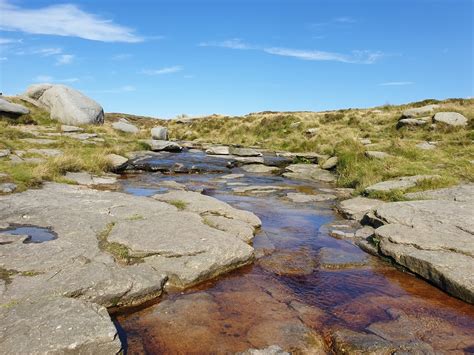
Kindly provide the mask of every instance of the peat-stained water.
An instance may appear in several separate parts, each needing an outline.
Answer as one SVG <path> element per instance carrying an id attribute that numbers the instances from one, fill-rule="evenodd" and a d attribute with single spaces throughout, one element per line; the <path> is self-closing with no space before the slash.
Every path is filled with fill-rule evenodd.
<path id="1" fill-rule="evenodd" d="M 337 330 L 346 329 L 379 335 L 393 342 L 407 344 L 424 341 L 436 351 L 443 353 L 467 353 L 474 348 L 474 307 L 450 296 L 417 277 L 398 269 L 388 262 L 363 252 L 350 241 L 335 239 L 329 236 L 325 224 L 345 224 L 334 212 L 331 202 L 303 204 L 293 203 L 284 198 L 286 191 L 317 191 L 325 186 L 309 183 L 301 183 L 278 177 L 265 177 L 249 174 L 243 178 L 225 181 L 215 174 L 183 175 L 167 176 L 149 173 L 131 177 L 123 181 L 124 192 L 146 195 L 163 192 L 158 182 L 170 179 L 229 203 L 235 207 L 251 211 L 261 218 L 263 225 L 253 242 L 257 257 L 253 264 L 181 292 L 170 292 L 157 303 L 149 307 L 117 315 L 116 322 L 127 345 L 128 354 L 149 353 L 231 353 L 243 351 L 249 348 L 263 348 L 276 344 L 289 351 L 315 353 L 315 349 L 323 347 L 330 352 L 332 334 Z M 231 191 L 236 184 L 284 186 L 287 190 L 274 193 L 246 196 L 236 194 Z"/>

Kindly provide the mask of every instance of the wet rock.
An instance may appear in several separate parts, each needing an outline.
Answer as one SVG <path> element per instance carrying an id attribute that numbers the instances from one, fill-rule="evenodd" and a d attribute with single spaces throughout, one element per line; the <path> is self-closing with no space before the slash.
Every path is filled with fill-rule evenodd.
<path id="1" fill-rule="evenodd" d="M 15 191 L 17 187 L 17 185 L 13 183 L 0 183 L 0 192 L 3 193 L 11 193 Z"/>
<path id="2" fill-rule="evenodd" d="M 321 167 L 324 169 L 328 170 L 332 169 L 336 167 L 338 163 L 338 157 L 334 156 L 324 162 Z"/>
<path id="3" fill-rule="evenodd" d="M 242 165 L 242 170 L 251 173 L 263 174 L 272 173 L 280 170 L 276 167 L 272 167 L 260 164 L 248 164 L 243 166 Z"/>
<path id="4" fill-rule="evenodd" d="M 24 95 L 39 101 L 43 105 L 49 108 L 51 114 L 51 118 L 63 123 L 70 125 L 85 124 L 102 124 L 104 120 L 104 114 L 103 109 L 98 103 L 74 89 L 63 85 L 51 85 L 40 84 L 30 86 Z"/>
<path id="5" fill-rule="evenodd" d="M 284 177 L 302 180 L 318 181 L 327 182 L 334 182 L 336 179 L 334 175 L 328 171 L 321 169 L 318 165 L 310 164 L 293 164 L 286 167 L 286 171 L 283 175 Z"/>
<path id="6" fill-rule="evenodd" d="M 61 125 L 61 131 L 67 133 L 74 133 L 83 131 L 85 129 L 76 126 L 66 125 Z"/>
<path id="7" fill-rule="evenodd" d="M 222 176 L 219 178 L 227 180 L 232 180 L 241 178 L 245 177 L 245 174 L 229 174 L 227 175 Z"/>
<path id="8" fill-rule="evenodd" d="M 300 203 L 315 202 L 321 202 L 326 201 L 333 200 L 337 198 L 335 195 L 331 194 L 324 194 L 310 195 L 302 193 L 296 193 L 290 192 L 286 194 L 287 198 L 294 202 Z"/>
<path id="9" fill-rule="evenodd" d="M 378 247 L 369 240 L 363 239 L 359 239 L 361 240 L 356 240 L 355 244 L 362 250 L 370 254 L 375 256 L 379 256 Z"/>
<path id="10" fill-rule="evenodd" d="M 151 129 L 151 135 L 153 140 L 163 141 L 167 141 L 168 139 L 168 131 L 166 127 L 158 126 Z"/>
<path id="11" fill-rule="evenodd" d="M 309 152 L 303 153 L 282 152 L 277 152 L 277 156 L 288 158 L 297 159 L 305 159 L 314 163 L 319 163 L 328 159 L 329 157 L 328 155 L 324 155 L 316 153 L 307 153 Z"/>
<path id="12" fill-rule="evenodd" d="M 191 211 L 203 215 L 216 215 L 223 216 L 228 218 L 240 220 L 247 223 L 255 228 L 261 227 L 261 221 L 257 216 L 250 212 L 237 209 L 232 207 L 226 203 L 211 197 L 196 192 L 186 191 L 173 191 L 165 194 L 160 194 L 153 196 L 154 199 L 165 202 L 178 201 L 184 202 L 183 209 L 187 211 Z"/>
<path id="13" fill-rule="evenodd" d="M 462 114 L 454 112 L 437 112 L 433 118 L 433 122 L 436 123 L 442 123 L 451 126 L 467 126 L 467 122 L 468 122 L 467 118 L 462 115 Z"/>
<path id="14" fill-rule="evenodd" d="M 285 351 L 280 347 L 276 345 L 273 345 L 263 349 L 249 349 L 243 352 L 237 354 L 240 355 L 290 355 L 290 353 Z"/>
<path id="15" fill-rule="evenodd" d="M 246 186 L 236 187 L 232 189 L 234 193 L 245 194 L 269 194 L 274 193 L 280 190 L 285 190 L 286 188 L 281 186 L 267 185 L 253 185 L 251 186 Z"/>
<path id="16" fill-rule="evenodd" d="M 377 159 L 384 159 L 392 157 L 393 156 L 389 154 L 384 152 L 376 151 L 366 151 L 365 154 L 368 158 Z"/>
<path id="17" fill-rule="evenodd" d="M 435 104 L 430 104 L 432 105 L 428 105 L 421 107 L 404 110 L 402 114 L 402 118 L 413 118 L 422 115 L 424 115 L 432 113 L 435 109 L 439 107 L 439 105 Z"/>
<path id="18" fill-rule="evenodd" d="M 213 228 L 230 233 L 231 234 L 245 242 L 249 243 L 253 240 L 254 236 L 254 228 L 246 222 L 240 220 L 209 214 L 204 217 L 204 223 Z"/>
<path id="19" fill-rule="evenodd" d="M 368 261 L 366 255 L 360 254 L 356 252 L 348 252 L 341 249 L 337 249 L 325 247 L 319 249 L 318 260 L 320 267 L 328 269 L 340 269 L 347 268 L 360 267 L 366 265 Z"/>
<path id="20" fill-rule="evenodd" d="M 333 229 L 335 230 L 330 230 L 329 235 L 332 237 L 339 239 L 352 238 L 355 236 L 353 232 L 341 231 L 342 230 Z"/>
<path id="21" fill-rule="evenodd" d="M 405 190 L 411 187 L 415 187 L 417 183 L 422 181 L 432 179 L 440 177 L 436 175 L 416 175 L 414 176 L 402 177 L 391 180 L 383 181 L 370 186 L 365 189 L 365 193 L 378 192 L 387 192 L 395 190 Z"/>
<path id="22" fill-rule="evenodd" d="M 474 261 L 474 223 L 472 217 L 474 206 L 473 201 L 460 202 L 445 200 L 421 200 L 423 201 L 400 202 L 388 203 L 377 208 L 375 214 L 387 224 L 376 229 L 375 236 L 379 242 L 379 249 L 382 254 L 390 257 L 413 272 L 423 277 L 447 292 L 468 302 L 474 303 L 474 278 L 471 267 Z"/>
<path id="23" fill-rule="evenodd" d="M 107 156 L 106 154 L 106 159 L 110 162 L 112 170 L 114 171 L 118 171 L 123 170 L 126 166 L 128 162 L 128 159 L 122 156 L 115 154 L 108 154 Z"/>
<path id="24" fill-rule="evenodd" d="M 351 199 L 345 200 L 339 203 L 337 207 L 338 211 L 346 218 L 361 221 L 365 214 L 376 209 L 377 207 L 381 206 L 384 202 L 376 199 L 372 199 L 361 197 L 357 197 Z"/>
<path id="25" fill-rule="evenodd" d="M 0 325 L 0 345 L 3 354 L 33 353 L 37 354 L 44 353 L 50 353 L 115 354 L 120 351 L 121 345 L 115 328 L 105 308 L 97 305 L 74 299 L 57 297 L 42 299 L 32 302 L 13 303 L 8 307 L 0 307 L 0 317 L 2 321 Z"/>
<path id="26" fill-rule="evenodd" d="M 428 190 L 419 192 L 407 193 L 404 196 L 409 199 L 420 200 L 430 199 L 437 200 L 448 200 L 462 202 L 470 201 L 474 201 L 474 184 L 463 184 L 447 188 L 432 190 Z"/>
<path id="27" fill-rule="evenodd" d="M 5 157 L 11 154 L 11 150 L 9 149 L 1 149 L 0 152 L 0 158 Z"/>
<path id="28" fill-rule="evenodd" d="M 255 149 L 247 148 L 230 147 L 229 152 L 233 155 L 243 157 L 261 157 L 263 154 Z"/>
<path id="29" fill-rule="evenodd" d="M 310 251 L 304 248 L 297 250 L 285 250 L 277 251 L 270 255 L 259 260 L 259 265 L 265 269 L 281 276 L 292 276 L 311 275 L 316 265 L 314 259 L 311 255 Z"/>
<path id="30" fill-rule="evenodd" d="M 207 153 L 205 154 L 216 155 L 230 155 L 229 147 L 227 146 L 215 146 L 208 148 L 205 152 Z"/>
<path id="31" fill-rule="evenodd" d="M 21 105 L 17 104 L 11 103 L 3 98 L 0 98 L 0 114 L 5 114 L 9 116 L 13 116 L 15 117 L 27 114 L 29 113 L 29 110 L 25 107 Z"/>
<path id="32" fill-rule="evenodd" d="M 150 145 L 150 149 L 155 152 L 163 151 L 172 152 L 180 152 L 183 148 L 178 144 L 174 142 L 162 140 L 149 140 L 145 142 Z"/>
<path id="33" fill-rule="evenodd" d="M 112 125 L 113 130 L 114 129 L 122 132 L 134 134 L 139 132 L 139 128 L 134 125 L 130 123 L 126 120 L 122 120 L 115 122 Z"/>
<path id="34" fill-rule="evenodd" d="M 265 159 L 262 157 L 247 157 L 233 156 L 233 159 L 238 162 L 242 164 L 260 164 L 260 165 L 265 163 Z"/>

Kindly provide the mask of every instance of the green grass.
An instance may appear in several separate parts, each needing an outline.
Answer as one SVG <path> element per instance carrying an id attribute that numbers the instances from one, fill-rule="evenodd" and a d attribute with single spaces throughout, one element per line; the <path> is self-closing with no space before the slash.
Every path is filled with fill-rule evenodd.
<path id="1" fill-rule="evenodd" d="M 180 210 L 185 210 L 188 204 L 187 203 L 187 202 L 180 200 L 171 200 L 166 202 L 174 206 Z"/>
<path id="2" fill-rule="evenodd" d="M 128 265 L 142 262 L 141 258 L 134 257 L 130 255 L 129 249 L 125 246 L 119 243 L 113 242 L 109 242 L 108 238 L 114 227 L 117 222 L 109 222 L 106 226 L 97 236 L 100 250 L 107 252 L 113 256 L 117 262 Z"/>

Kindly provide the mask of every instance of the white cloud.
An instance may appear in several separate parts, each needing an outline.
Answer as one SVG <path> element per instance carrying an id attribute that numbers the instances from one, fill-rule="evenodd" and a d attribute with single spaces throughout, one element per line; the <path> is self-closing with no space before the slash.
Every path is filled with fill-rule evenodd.
<path id="1" fill-rule="evenodd" d="M 242 40 L 238 38 L 233 38 L 235 39 L 223 40 L 225 41 L 220 41 L 202 42 L 198 44 L 198 46 L 203 47 L 218 47 L 234 49 L 239 49 L 243 50 L 252 49 L 256 49 L 255 47 L 248 44 L 242 41 Z"/>
<path id="2" fill-rule="evenodd" d="M 379 84 L 379 86 L 404 86 L 416 84 L 414 82 L 408 81 L 398 81 L 396 82 L 387 82 Z"/>
<path id="3" fill-rule="evenodd" d="M 16 43 L 20 43 L 23 41 L 21 40 L 14 39 L 8 38 L 0 37 L 0 45 L 4 45 Z M 1 1 L 0 3 L 1 5 Z"/>
<path id="4" fill-rule="evenodd" d="M 349 24 L 352 23 L 356 23 L 356 20 L 350 17 L 346 16 L 341 16 L 343 17 L 338 17 L 333 20 L 334 22 L 341 23 Z"/>
<path id="5" fill-rule="evenodd" d="M 239 39 L 234 39 L 230 40 L 217 42 L 202 42 L 197 45 L 204 47 L 218 47 L 242 50 L 257 50 L 274 55 L 291 57 L 303 60 L 314 61 L 332 61 L 357 64 L 372 64 L 385 55 L 381 52 L 377 51 L 359 50 L 354 50 L 349 54 L 345 54 L 315 50 L 307 50 L 278 47 L 266 47 L 251 45 L 246 43 Z"/>
<path id="6" fill-rule="evenodd" d="M 35 82 L 46 83 L 72 83 L 77 82 L 80 80 L 77 78 L 55 79 L 54 77 L 47 75 L 39 75 L 33 79 Z"/>
<path id="7" fill-rule="evenodd" d="M 113 56 L 112 59 L 112 60 L 116 60 L 119 61 L 129 59 L 133 57 L 133 55 L 132 54 L 124 53 L 122 54 L 118 54 Z"/>
<path id="8" fill-rule="evenodd" d="M 21 31 L 26 33 L 76 37 L 91 40 L 107 42 L 140 42 L 144 40 L 134 33 L 133 29 L 113 23 L 112 20 L 104 19 L 94 14 L 88 13 L 82 10 L 78 6 L 71 4 L 62 4 L 32 9 L 23 8 L 10 4 L 8 0 L 0 0 L 0 11 L 2 14 L 2 20 L 0 24 L 0 30 L 11 31 Z"/>
<path id="9" fill-rule="evenodd" d="M 0 61 L 6 61 L 9 59 L 6 57 L 0 57 Z"/>
<path id="10" fill-rule="evenodd" d="M 70 64 L 74 61 L 75 57 L 74 55 L 68 54 L 63 54 L 56 57 L 56 65 L 65 65 Z"/>
<path id="11" fill-rule="evenodd" d="M 174 73 L 182 71 L 184 69 L 180 66 L 173 66 L 171 67 L 167 67 L 159 69 L 153 70 L 144 70 L 141 72 L 142 74 L 151 75 L 161 75 Z"/>
<path id="12" fill-rule="evenodd" d="M 61 54 L 63 52 L 62 48 L 44 48 L 36 50 L 32 53 L 37 54 L 39 54 L 43 56 L 49 56 Z"/>

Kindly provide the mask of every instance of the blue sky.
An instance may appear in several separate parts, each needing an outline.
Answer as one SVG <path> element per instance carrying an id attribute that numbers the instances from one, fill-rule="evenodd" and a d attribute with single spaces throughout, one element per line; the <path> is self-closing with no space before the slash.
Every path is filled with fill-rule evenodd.
<path id="1" fill-rule="evenodd" d="M 430 98 L 473 97 L 473 0 L 284 0 L 157 1 L 147 0 L 78 0 L 52 1 L 0 0 L 0 90 L 6 94 L 20 93 L 31 83 L 52 82 L 73 86 L 100 102 L 108 112 L 122 112 L 170 118 L 178 114 L 198 115 L 215 113 L 238 114 L 267 110 L 320 110 L 402 103 Z"/>

